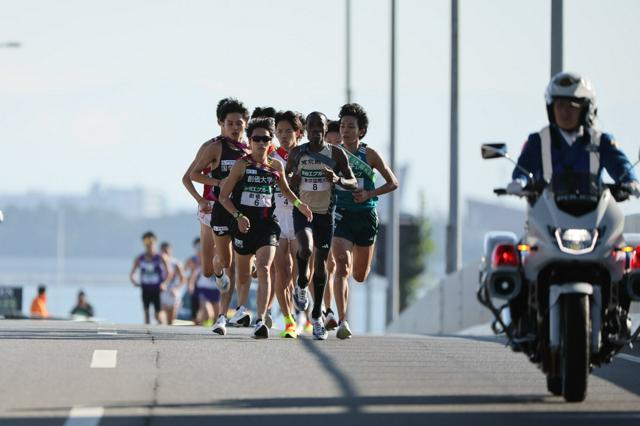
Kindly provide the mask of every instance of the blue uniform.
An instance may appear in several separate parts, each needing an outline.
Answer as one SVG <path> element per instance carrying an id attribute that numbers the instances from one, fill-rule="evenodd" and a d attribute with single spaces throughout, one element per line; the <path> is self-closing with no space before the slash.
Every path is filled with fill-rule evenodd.
<path id="1" fill-rule="evenodd" d="M 588 144 L 590 144 L 590 135 L 586 130 L 571 146 L 565 140 L 556 125 L 550 125 L 552 170 L 554 174 L 568 171 L 579 172 L 590 172 Z M 624 183 L 637 180 L 636 175 L 627 157 L 616 145 L 612 136 L 606 133 L 602 133 L 598 149 L 600 164 L 598 174 L 601 180 L 603 168 L 618 183 Z M 525 169 L 533 173 L 534 181 L 541 181 L 543 177 L 543 165 L 540 133 L 532 133 L 529 137 L 523 148 L 517 163 Z M 515 168 L 512 175 L 513 179 L 529 180 L 528 176 L 520 168 Z M 623 178 L 622 175 L 627 172 Z"/>

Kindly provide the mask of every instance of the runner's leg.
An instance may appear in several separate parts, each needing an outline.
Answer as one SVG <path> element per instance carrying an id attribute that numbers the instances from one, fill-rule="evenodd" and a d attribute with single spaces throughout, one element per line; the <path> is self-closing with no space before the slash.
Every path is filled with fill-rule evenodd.
<path id="1" fill-rule="evenodd" d="M 337 312 L 339 317 L 339 321 L 343 321 L 346 319 L 348 304 L 348 280 L 352 267 L 352 253 L 353 243 L 343 238 L 335 237 L 332 241 L 332 250 L 335 261 L 336 267 L 334 282 L 335 286 L 334 288 Z"/>
<path id="2" fill-rule="evenodd" d="M 276 251 L 276 247 L 272 246 L 261 246 L 256 253 L 256 265 L 258 277 L 257 308 L 257 313 L 256 322 L 259 320 L 264 320 L 267 308 L 271 282 L 270 270 Z"/>
<path id="3" fill-rule="evenodd" d="M 354 245 L 352 251 L 352 260 L 353 264 L 352 269 L 352 275 L 355 280 L 359 282 L 364 282 L 370 272 L 372 259 L 374 253 L 375 243 L 370 246 L 362 246 Z"/>

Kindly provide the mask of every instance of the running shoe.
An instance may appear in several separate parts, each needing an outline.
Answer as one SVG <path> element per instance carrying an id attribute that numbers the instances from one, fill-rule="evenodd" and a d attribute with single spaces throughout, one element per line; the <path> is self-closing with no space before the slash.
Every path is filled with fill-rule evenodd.
<path id="1" fill-rule="evenodd" d="M 308 322 L 307 319 L 305 312 L 301 311 L 296 311 L 295 322 L 297 326 L 296 330 L 298 335 L 302 334 L 305 330 L 305 324 Z"/>
<path id="2" fill-rule="evenodd" d="M 230 281 L 228 276 L 223 272 L 221 276 L 218 276 L 214 274 L 216 285 L 221 292 L 224 293 L 228 292 L 230 287 Z"/>
<path id="3" fill-rule="evenodd" d="M 270 312 L 267 312 L 265 316 L 265 324 L 270 330 L 273 326 L 273 320 L 270 314 Z"/>
<path id="4" fill-rule="evenodd" d="M 308 287 L 302 288 L 296 285 L 294 291 L 293 300 L 294 298 L 294 303 L 297 309 L 301 311 L 307 311 L 309 304 L 309 294 Z"/>
<path id="5" fill-rule="evenodd" d="M 236 311 L 232 318 L 229 321 L 229 326 L 236 327 L 249 327 L 251 324 L 251 314 L 244 306 L 240 306 Z"/>
<path id="6" fill-rule="evenodd" d="M 337 338 L 341 339 L 342 340 L 348 339 L 352 337 L 352 333 L 346 320 L 342 321 L 341 321 L 338 327 L 336 334 Z"/>
<path id="7" fill-rule="evenodd" d="M 314 318 L 312 319 L 313 331 L 313 335 L 315 340 L 326 340 L 328 336 L 328 333 L 324 325 L 322 318 L 321 317 L 319 318 Z"/>
<path id="8" fill-rule="evenodd" d="M 324 316 L 325 327 L 327 331 L 331 331 L 335 330 L 338 326 L 338 323 L 336 319 L 334 314 L 331 309 L 327 309 L 329 310 L 325 311 Z"/>
<path id="9" fill-rule="evenodd" d="M 262 320 L 258 320 L 255 326 L 254 330 L 253 337 L 257 339 L 265 339 L 269 337 L 269 330 L 266 325 Z"/>
<path id="10" fill-rule="evenodd" d="M 213 332 L 219 335 L 225 335 L 226 333 L 226 317 L 223 315 L 219 315 L 213 327 L 212 332 Z"/>
<path id="11" fill-rule="evenodd" d="M 285 338 L 293 338 L 293 339 L 297 338 L 298 334 L 296 329 L 297 327 L 295 322 L 284 325 L 286 329 L 281 332 L 280 337 Z"/>
<path id="12" fill-rule="evenodd" d="M 304 327 L 303 330 L 306 333 L 312 333 L 313 331 L 313 326 L 312 321 L 311 321 L 307 319 Z"/>

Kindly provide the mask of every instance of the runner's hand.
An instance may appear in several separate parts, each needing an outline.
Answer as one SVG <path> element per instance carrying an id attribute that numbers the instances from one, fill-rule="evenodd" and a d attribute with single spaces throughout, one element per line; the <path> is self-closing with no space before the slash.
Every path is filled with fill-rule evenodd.
<path id="1" fill-rule="evenodd" d="M 245 216 L 241 216 L 238 220 L 238 228 L 242 233 L 246 233 L 249 231 L 250 227 L 250 223 L 249 219 Z"/>
<path id="2" fill-rule="evenodd" d="M 199 202 L 199 209 L 202 213 L 207 214 L 211 213 L 212 209 L 211 205 L 210 205 L 209 201 L 204 198 L 202 198 Z"/>
<path id="3" fill-rule="evenodd" d="M 335 174 L 335 172 L 331 169 L 327 167 L 323 170 L 325 175 L 325 177 L 329 182 L 336 183 L 339 181 L 339 176 Z"/>
<path id="4" fill-rule="evenodd" d="M 356 189 L 353 193 L 353 197 L 355 202 L 358 203 L 363 203 L 372 198 L 371 193 L 372 192 L 367 190 L 361 189 Z"/>
<path id="5" fill-rule="evenodd" d="M 298 209 L 307 219 L 310 223 L 313 219 L 313 214 L 311 210 L 307 204 L 303 203 L 298 206 Z"/>

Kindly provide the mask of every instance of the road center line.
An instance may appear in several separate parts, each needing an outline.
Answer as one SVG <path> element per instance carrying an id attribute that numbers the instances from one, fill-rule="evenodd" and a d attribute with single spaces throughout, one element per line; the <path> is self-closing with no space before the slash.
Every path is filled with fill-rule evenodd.
<path id="1" fill-rule="evenodd" d="M 100 335 L 117 335 L 117 329 L 115 328 L 98 328 L 97 330 L 97 334 Z"/>
<path id="2" fill-rule="evenodd" d="M 104 412 L 104 407 L 73 407 L 70 411 L 69 416 L 63 426 L 97 426 Z"/>
<path id="3" fill-rule="evenodd" d="M 628 361 L 634 362 L 640 364 L 640 357 L 638 357 L 631 355 L 623 353 L 619 354 L 616 357 L 624 359 Z"/>
<path id="4" fill-rule="evenodd" d="M 94 350 L 90 366 L 90 368 L 115 368 L 117 363 L 117 350 Z"/>

